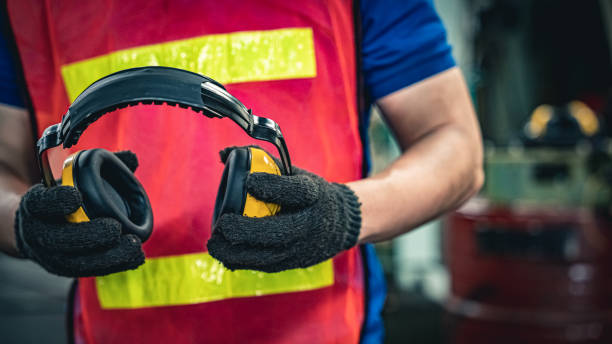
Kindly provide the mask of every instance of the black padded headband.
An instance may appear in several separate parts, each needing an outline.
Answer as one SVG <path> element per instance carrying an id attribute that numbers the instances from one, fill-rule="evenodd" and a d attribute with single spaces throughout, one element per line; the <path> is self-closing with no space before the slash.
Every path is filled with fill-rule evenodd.
<path id="1" fill-rule="evenodd" d="M 202 113 L 208 117 L 229 118 L 239 125 L 251 137 L 273 143 L 279 151 L 285 174 L 291 174 L 291 163 L 286 144 L 279 126 L 272 120 L 254 115 L 241 102 L 226 91 L 223 85 L 205 76 L 175 68 L 151 66 L 123 70 L 107 76 L 94 82 L 77 97 L 59 123 L 46 128 L 37 144 L 37 151 L 44 182 L 49 186 L 55 184 L 45 152 L 47 149 L 61 145 L 66 149 L 77 143 L 83 131 L 100 117 L 119 108 L 139 104 L 161 104 L 176 105 Z"/>

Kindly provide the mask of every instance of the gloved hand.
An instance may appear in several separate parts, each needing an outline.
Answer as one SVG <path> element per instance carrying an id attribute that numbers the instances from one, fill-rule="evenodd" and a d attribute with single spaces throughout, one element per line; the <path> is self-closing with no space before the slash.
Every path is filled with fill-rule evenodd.
<path id="1" fill-rule="evenodd" d="M 135 268 L 144 263 L 144 255 L 139 237 L 129 234 L 122 234 L 120 223 L 110 218 L 95 218 L 89 222 L 71 223 L 66 221 L 65 216 L 77 210 L 81 205 L 82 199 L 80 194 L 75 188 L 67 186 L 56 186 L 49 188 L 37 183 L 23 196 L 16 214 L 15 223 L 15 231 L 18 250 L 23 257 L 31 259 L 39 264 L 49 272 L 57 275 L 71 277 L 99 276 Z M 138 167 L 137 157 L 129 151 L 117 152 L 117 157 L 121 160 L 133 171 Z"/>
<path id="2" fill-rule="evenodd" d="M 247 193 L 262 201 L 279 204 L 282 209 L 277 215 L 259 218 L 247 217 L 235 214 L 225 214 L 219 217 L 213 228 L 212 235 L 207 245 L 209 253 L 229 269 L 247 269 L 268 272 L 276 272 L 296 268 L 303 268 L 311 266 L 333 257 L 340 252 L 354 246 L 357 242 L 361 224 L 360 202 L 354 192 L 343 184 L 331 183 L 316 175 L 293 166 L 294 175 L 288 176 L 281 176 L 264 173 L 253 173 L 248 176 L 246 182 Z M 232 148 L 221 151 L 221 158 L 224 163 Z"/>

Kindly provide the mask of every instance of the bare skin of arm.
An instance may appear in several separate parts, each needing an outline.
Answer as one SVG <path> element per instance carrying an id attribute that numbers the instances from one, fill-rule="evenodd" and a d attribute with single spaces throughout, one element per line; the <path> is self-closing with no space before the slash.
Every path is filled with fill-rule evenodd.
<path id="1" fill-rule="evenodd" d="M 459 206 L 476 193 L 484 181 L 482 166 L 482 146 L 480 130 L 464 79 L 458 68 L 453 68 L 379 99 L 378 104 L 395 134 L 403 153 L 396 161 L 383 171 L 374 176 L 347 184 L 358 196 L 362 204 L 362 225 L 359 243 L 376 242 L 390 239 L 406 232 Z"/>
<path id="2" fill-rule="evenodd" d="M 18 255 L 15 241 L 14 230 L 14 217 L 21 198 L 38 177 L 35 160 L 33 139 L 31 129 L 29 116 L 25 109 L 0 104 L 0 250 L 10 255 Z"/>

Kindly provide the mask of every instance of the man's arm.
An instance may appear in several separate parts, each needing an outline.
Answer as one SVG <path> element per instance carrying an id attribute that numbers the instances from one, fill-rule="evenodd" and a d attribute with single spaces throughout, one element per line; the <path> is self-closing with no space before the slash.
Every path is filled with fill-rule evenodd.
<path id="1" fill-rule="evenodd" d="M 268 272 L 274 272 L 311 266 L 330 258 L 360 242 L 373 242 L 392 238 L 459 205 L 475 193 L 483 183 L 481 141 L 477 121 L 461 74 L 457 68 L 453 68 L 381 98 L 379 104 L 395 131 L 405 153 L 393 164 L 377 176 L 345 184 L 331 183 L 318 176 L 296 167 L 293 175 L 288 176 L 259 173 L 250 174 L 246 180 L 247 192 L 261 201 L 278 204 L 285 210 L 275 216 L 249 217 L 231 213 L 222 214 L 215 223 L 211 238 L 207 243 L 208 252 L 230 269 L 251 269 Z"/>
<path id="2" fill-rule="evenodd" d="M 32 136 L 30 119 L 25 109 L 6 105 L 0 103 L 0 250 L 8 254 L 17 255 L 14 231 L 15 212 L 23 195 L 34 182 L 38 176 L 34 152 L 34 140 Z"/>
<path id="3" fill-rule="evenodd" d="M 479 190 L 484 180 L 482 165 L 482 145 L 479 127 L 464 79 L 459 69 L 455 67 L 388 95 L 378 100 L 378 104 L 395 134 L 403 151 L 402 155 L 385 170 L 372 177 L 346 184 L 357 194 L 362 205 L 362 225 L 358 242 L 375 242 L 390 239 L 406 232 L 462 204 Z"/>

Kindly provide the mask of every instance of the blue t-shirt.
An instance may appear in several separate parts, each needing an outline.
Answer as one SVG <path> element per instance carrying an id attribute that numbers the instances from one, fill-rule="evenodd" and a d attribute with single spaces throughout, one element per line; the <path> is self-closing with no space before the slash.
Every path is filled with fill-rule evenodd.
<path id="1" fill-rule="evenodd" d="M 362 46 L 362 68 L 364 73 L 366 88 L 371 96 L 375 100 L 450 68 L 455 65 L 449 44 L 447 43 L 445 30 L 435 10 L 431 0 L 361 0 Z"/>
<path id="2" fill-rule="evenodd" d="M 7 45 L 6 38 L 3 31 L 0 31 L 0 103 L 23 107 L 24 107 L 24 102 L 21 96 L 19 88 L 17 83 L 15 67 L 11 57 L 11 53 Z"/>
<path id="3" fill-rule="evenodd" d="M 446 40 L 446 32 L 430 0 L 360 0 L 362 43 L 362 68 L 366 89 L 371 99 L 375 100 L 455 66 L 449 45 Z M 361 343 L 379 343 L 383 341 L 384 331 L 381 315 L 386 293 L 383 272 L 372 245 L 363 245 L 362 250 L 366 279 L 366 306 Z M 24 103 L 19 94 L 14 66 L 11 60 L 5 37 L 0 34 L 0 103 L 23 107 Z M 367 129 L 368 114 L 362 114 L 362 137 L 367 148 Z"/>

